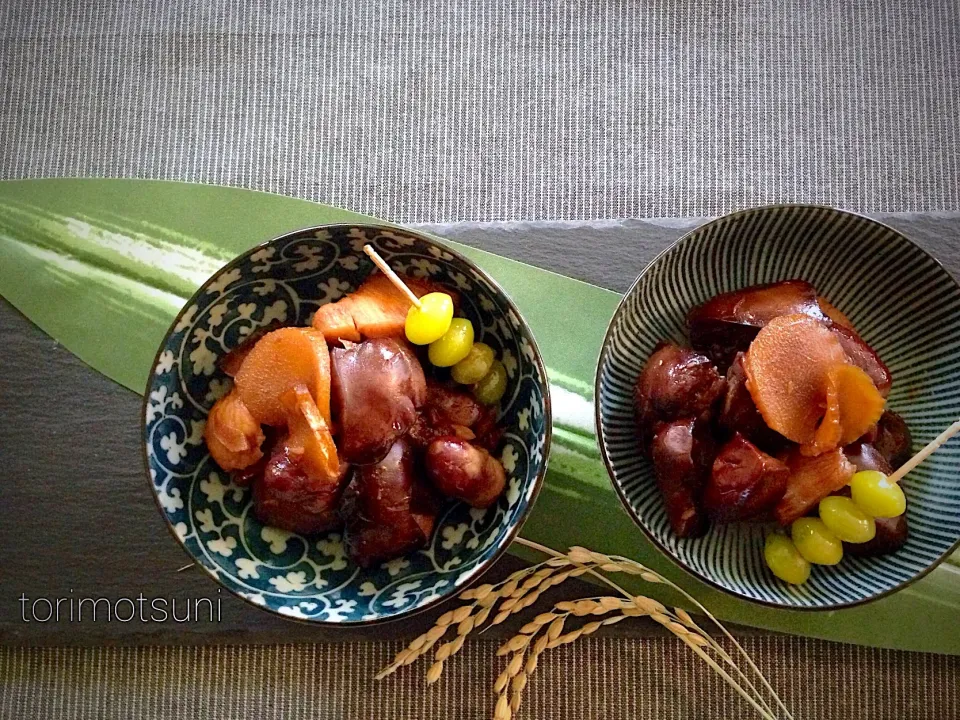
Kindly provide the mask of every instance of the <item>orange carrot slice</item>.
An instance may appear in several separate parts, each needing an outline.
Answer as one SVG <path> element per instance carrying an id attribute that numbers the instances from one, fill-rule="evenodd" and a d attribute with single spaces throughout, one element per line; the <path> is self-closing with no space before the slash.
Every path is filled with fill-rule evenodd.
<path id="1" fill-rule="evenodd" d="M 840 440 L 840 445 L 846 445 L 855 441 L 870 429 L 879 419 L 883 413 L 886 401 L 868 374 L 857 366 L 848 364 L 835 367 L 830 372 L 829 382 L 836 386 L 839 403 L 839 424 L 842 430 Z"/>
<path id="2" fill-rule="evenodd" d="M 841 423 L 841 403 L 839 387 L 836 372 L 837 367 L 846 367 L 842 365 L 831 369 L 827 374 L 825 393 L 825 412 L 820 424 L 817 428 L 812 442 L 801 446 L 800 450 L 803 455 L 815 456 L 840 446 L 843 430 Z"/>
<path id="3" fill-rule="evenodd" d="M 330 368 L 329 353 L 323 335 L 314 329 L 291 327 L 277 330 L 263 336 L 245 358 L 235 378 L 236 386 L 245 405 L 258 421 L 268 425 L 282 426 L 287 424 L 287 414 L 281 402 L 281 395 L 299 384 L 304 385 L 312 396 L 321 415 L 329 426 L 330 412 Z"/>
<path id="4" fill-rule="evenodd" d="M 335 481 L 339 475 L 339 461 L 337 451 L 330 429 L 305 385 L 299 384 L 281 395 L 281 401 L 287 416 L 287 422 L 290 434 L 286 442 L 288 450 L 291 454 L 302 458 L 304 466 L 313 477 L 321 479 Z"/>
<path id="5" fill-rule="evenodd" d="M 835 366 L 847 363 L 846 356 L 839 341 L 822 322 L 806 315 L 797 314 L 774 318 L 757 334 L 744 359 L 748 390 L 767 425 L 792 441 L 802 444 L 812 444 L 826 410 L 827 374 Z"/>

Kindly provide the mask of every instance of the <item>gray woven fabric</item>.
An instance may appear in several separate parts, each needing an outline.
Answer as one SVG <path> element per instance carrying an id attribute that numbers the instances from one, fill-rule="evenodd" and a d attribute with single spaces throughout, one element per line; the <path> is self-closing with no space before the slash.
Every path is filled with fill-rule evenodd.
<path id="1" fill-rule="evenodd" d="M 264 189 L 322 201 L 400 221 L 639 217 L 719 214 L 739 207 L 776 201 L 815 201 L 866 211 L 960 209 L 960 5 L 954 0 L 888 0 L 872 3 L 751 0 L 731 3 L 495 1 L 449 2 L 236 2 L 5 0 L 0 9 L 0 178 L 97 175 L 183 179 Z"/>
<path id="2" fill-rule="evenodd" d="M 403 645 L 399 643 L 210 648 L 185 648 L 0 650 L 0 718 L 79 718 L 161 720 L 178 717 L 260 720 L 265 717 L 319 720 L 471 720 L 491 717 L 495 698 L 490 689 L 506 661 L 495 658 L 496 643 L 480 640 L 468 642 L 461 654 L 448 662 L 439 683 L 424 690 L 425 664 L 415 665 L 380 683 L 372 677 Z M 751 709 L 679 642 L 671 639 L 628 640 L 610 638 L 588 639 L 548 652 L 530 681 L 518 720 L 673 720 L 752 718 Z M 743 642 L 798 718 L 841 720 L 951 720 L 960 716 L 956 679 L 960 669 L 960 658 L 857 649 L 818 641 L 759 636 Z"/>

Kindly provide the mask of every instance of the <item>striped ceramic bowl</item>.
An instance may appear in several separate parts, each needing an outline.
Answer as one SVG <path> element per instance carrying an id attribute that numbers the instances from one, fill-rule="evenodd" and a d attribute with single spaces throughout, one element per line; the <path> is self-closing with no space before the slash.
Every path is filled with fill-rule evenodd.
<path id="1" fill-rule="evenodd" d="M 853 605 L 891 593 L 925 574 L 958 548 L 960 541 L 960 439 L 953 440 L 902 481 L 908 500 L 909 540 L 895 554 L 867 560 L 848 556 L 836 567 L 815 566 L 807 584 L 798 587 L 779 582 L 765 567 L 762 550 L 769 526 L 740 523 L 712 527 L 704 537 L 687 541 L 672 534 L 650 464 L 638 452 L 631 398 L 633 385 L 657 342 L 666 339 L 684 343 L 686 311 L 714 295 L 752 285 L 793 278 L 806 279 L 849 317 L 869 344 L 873 346 L 892 371 L 894 383 L 887 405 L 906 419 L 918 450 L 960 416 L 960 286 L 936 260 L 895 230 L 871 219 L 826 207 L 787 205 L 756 208 L 728 215 L 692 231 L 656 258 L 641 274 L 619 305 L 605 337 L 596 379 L 597 423 L 602 454 L 616 489 L 630 514 L 652 541 L 684 568 L 712 585 L 747 599 L 778 606 L 824 610 Z"/>

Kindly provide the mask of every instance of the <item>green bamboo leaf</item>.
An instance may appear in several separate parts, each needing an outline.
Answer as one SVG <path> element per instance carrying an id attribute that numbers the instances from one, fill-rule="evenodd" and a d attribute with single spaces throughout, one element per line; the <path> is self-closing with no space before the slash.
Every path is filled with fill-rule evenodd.
<path id="1" fill-rule="evenodd" d="M 45 331 L 95 369 L 138 393 L 143 389 L 156 348 L 177 311 L 197 286 L 229 259 L 257 243 L 295 229 L 314 224 L 371 220 L 358 214 L 295 199 L 237 189 L 156 181 L 110 180 L 0 181 L 0 293 Z M 593 423 L 593 377 L 604 330 L 620 297 L 614 293 L 478 250 L 450 243 L 490 272 L 512 296 L 532 326 L 550 372 L 556 434 L 547 481 L 523 534 L 530 539 L 560 549 L 577 543 L 604 552 L 629 556 L 654 568 L 685 587 L 724 620 L 782 631 L 864 644 L 960 654 L 960 635 L 941 630 L 953 626 L 960 609 L 960 568 L 948 563 L 904 592 L 861 608 L 831 613 L 790 612 L 759 607 L 719 593 L 683 574 L 648 542 L 620 506 L 599 457 Z M 570 317 L 578 318 L 577 334 L 569 333 Z"/>

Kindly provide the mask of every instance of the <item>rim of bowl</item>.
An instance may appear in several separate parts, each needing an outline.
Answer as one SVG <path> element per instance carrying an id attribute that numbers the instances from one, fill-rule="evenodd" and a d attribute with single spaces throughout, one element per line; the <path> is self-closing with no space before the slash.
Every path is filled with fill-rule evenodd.
<path id="1" fill-rule="evenodd" d="M 409 618 L 432 609 L 455 598 L 482 578 L 513 543 L 526 521 L 541 490 L 547 469 L 549 453 L 552 442 L 552 409 L 549 378 L 534 333 L 510 296 L 494 278 L 464 255 L 437 239 L 418 231 L 399 226 L 375 223 L 349 222 L 314 225 L 287 232 L 252 246 L 232 259 L 207 278 L 182 306 L 166 331 L 151 364 L 141 405 L 140 423 L 141 449 L 145 477 L 152 497 L 168 531 L 180 547 L 202 571 L 218 585 L 245 603 L 267 614 L 307 626 L 329 628 L 371 627 Z M 532 345 L 535 362 L 543 379 L 544 445 L 543 456 L 526 509 L 491 556 L 478 565 L 470 578 L 452 591 L 418 607 L 407 609 L 393 615 L 366 620 L 332 621 L 286 616 L 269 607 L 255 603 L 221 581 L 218 574 L 196 557 L 176 533 L 160 502 L 152 482 L 146 442 L 146 411 L 155 368 L 170 336 L 183 315 L 215 278 L 245 261 L 251 255 L 264 248 L 305 233 L 358 227 L 375 231 L 404 232 L 443 249 L 468 266 L 506 300 L 509 309 L 515 312 Z"/>
<path id="2" fill-rule="evenodd" d="M 665 546 L 652 533 L 632 506 L 615 477 L 615 473 L 605 445 L 601 408 L 601 386 L 602 370 L 609 357 L 612 329 L 625 310 L 626 300 L 635 290 L 648 272 L 668 253 L 681 244 L 692 241 L 693 237 L 704 229 L 719 222 L 747 214 L 782 209 L 818 209 L 858 218 L 883 227 L 933 261 L 960 292 L 960 282 L 943 266 L 942 262 L 896 228 L 861 213 L 825 205 L 797 203 L 780 203 L 743 209 L 717 217 L 689 230 L 658 253 L 641 271 L 621 298 L 606 328 L 596 369 L 594 385 L 594 414 L 599 450 L 610 481 L 623 507 L 634 522 L 661 553 L 686 573 L 713 588 L 744 601 L 772 608 L 805 612 L 827 611 L 852 608 L 879 600 L 900 591 L 926 576 L 960 548 L 960 537 L 933 562 L 910 578 L 878 593 L 847 602 L 816 605 L 794 605 L 752 597 L 722 585 L 717 581 L 689 566 Z"/>

